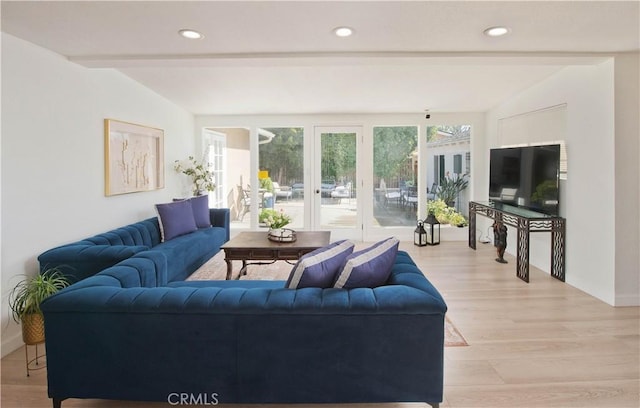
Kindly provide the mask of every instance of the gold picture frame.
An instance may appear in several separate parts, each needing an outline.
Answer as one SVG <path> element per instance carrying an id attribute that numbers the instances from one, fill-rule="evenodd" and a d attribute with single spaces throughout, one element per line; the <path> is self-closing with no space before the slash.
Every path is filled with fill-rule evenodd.
<path id="1" fill-rule="evenodd" d="M 147 191 L 151 191 L 164 188 L 164 130 L 112 119 L 104 119 L 105 165 L 105 195 L 108 196 Z"/>

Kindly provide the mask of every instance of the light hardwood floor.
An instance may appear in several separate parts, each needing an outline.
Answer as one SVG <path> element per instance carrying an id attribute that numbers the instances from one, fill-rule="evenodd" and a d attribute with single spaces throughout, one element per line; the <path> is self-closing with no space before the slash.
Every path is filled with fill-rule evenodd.
<path id="1" fill-rule="evenodd" d="M 464 242 L 444 242 L 440 246 L 419 248 L 403 241 L 400 248 L 409 251 L 424 273 L 441 292 L 449 307 L 448 315 L 469 343 L 469 347 L 446 347 L 445 352 L 445 400 L 440 407 L 640 407 L 640 307 L 614 308 L 534 268 L 531 272 L 531 283 L 526 284 L 515 277 L 515 259 L 507 255 L 508 265 L 495 263 L 495 250 L 490 244 L 480 244 L 477 251 L 470 250 Z M 2 407 L 46 408 L 52 406 L 46 394 L 46 374 L 44 369 L 26 378 L 24 367 L 24 349 L 19 349 L 2 360 Z M 70 399 L 64 402 L 62 407 L 168 407 L 168 403 L 150 403 Z M 379 408 L 411 408 L 428 406 L 420 403 L 404 404 L 377 404 Z M 259 408 L 267 405 L 226 405 L 235 408 Z M 319 405 L 318 408 L 335 408 L 339 405 Z"/>

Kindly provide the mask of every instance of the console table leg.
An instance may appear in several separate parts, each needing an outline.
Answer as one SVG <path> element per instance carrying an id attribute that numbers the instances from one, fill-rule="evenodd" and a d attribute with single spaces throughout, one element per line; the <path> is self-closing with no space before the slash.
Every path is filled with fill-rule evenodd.
<path id="1" fill-rule="evenodd" d="M 530 238 L 529 221 L 522 219 L 518 219 L 517 244 L 517 277 L 528 283 L 529 281 L 529 251 L 530 247 L 529 238 Z"/>
<path id="2" fill-rule="evenodd" d="M 563 282 L 565 281 L 565 224 L 563 219 L 553 220 L 551 246 L 551 276 Z"/>
<path id="3" fill-rule="evenodd" d="M 475 250 L 476 248 L 476 215 L 475 208 L 471 207 L 469 211 L 469 228 L 468 235 L 469 233 L 468 243 L 469 247 Z"/>

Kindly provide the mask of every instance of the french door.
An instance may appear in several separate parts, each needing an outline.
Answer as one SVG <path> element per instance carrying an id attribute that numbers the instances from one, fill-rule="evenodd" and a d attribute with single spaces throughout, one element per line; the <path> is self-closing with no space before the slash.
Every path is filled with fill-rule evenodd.
<path id="1" fill-rule="evenodd" d="M 315 126 L 314 131 L 314 152 L 313 156 L 311 205 L 312 213 L 312 228 L 318 230 L 327 230 L 332 231 L 332 240 L 343 239 L 362 240 L 363 228 L 361 194 L 362 181 L 358 167 L 359 159 L 359 153 L 362 143 L 362 127 L 356 126 Z"/>

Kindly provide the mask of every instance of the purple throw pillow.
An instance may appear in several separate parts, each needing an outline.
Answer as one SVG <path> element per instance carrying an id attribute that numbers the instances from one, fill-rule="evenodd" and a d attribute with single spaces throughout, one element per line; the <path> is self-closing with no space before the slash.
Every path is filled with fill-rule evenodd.
<path id="1" fill-rule="evenodd" d="M 308 287 L 325 288 L 330 288 L 334 282 L 336 274 L 348 256 L 353 252 L 354 244 L 346 240 L 342 240 L 331 244 L 327 246 L 313 251 L 301 257 L 293 268 L 287 281 L 285 287 L 291 289 L 296 289 Z"/>
<path id="2" fill-rule="evenodd" d="M 347 258 L 338 274 L 333 286 L 337 288 L 344 288 L 346 289 L 363 287 L 374 288 L 385 284 L 389 277 L 398 252 L 399 240 L 393 237 L 379 242 L 368 248 L 351 254 Z"/>
<path id="3" fill-rule="evenodd" d="M 155 204 L 161 233 L 161 241 L 164 242 L 181 235 L 196 231 L 197 229 L 190 200 L 183 200 L 169 203 L 159 204 Z"/>
<path id="4" fill-rule="evenodd" d="M 205 195 L 198 196 L 190 198 L 194 219 L 196 224 L 198 228 L 203 228 L 210 227 L 211 225 L 209 207 L 209 197 L 206 193 Z"/>
<path id="5" fill-rule="evenodd" d="M 173 199 L 174 202 L 181 201 L 190 201 L 191 203 L 193 213 L 195 222 L 198 228 L 204 228 L 211 227 L 210 215 L 209 208 L 209 200 L 208 195 L 201 195 L 186 199 L 178 198 Z"/>

